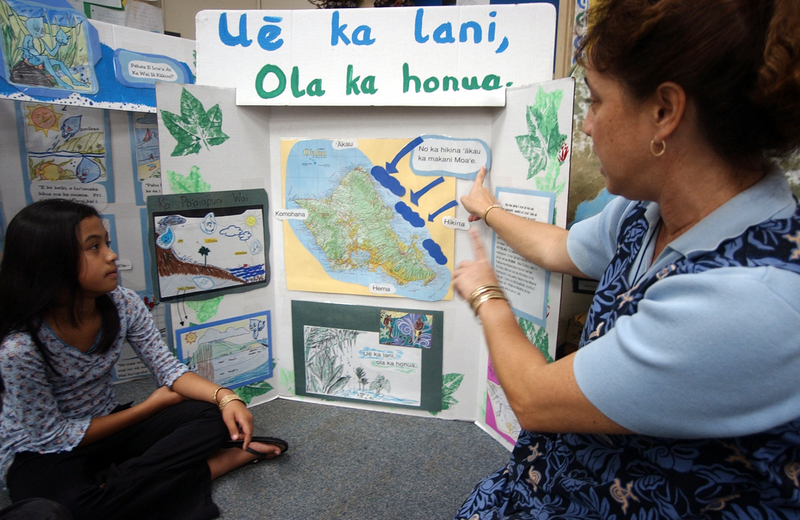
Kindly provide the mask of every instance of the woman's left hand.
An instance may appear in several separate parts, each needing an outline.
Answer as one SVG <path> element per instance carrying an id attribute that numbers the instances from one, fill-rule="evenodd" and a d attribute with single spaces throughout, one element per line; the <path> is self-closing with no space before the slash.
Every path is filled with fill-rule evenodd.
<path id="1" fill-rule="evenodd" d="M 471 261 L 461 261 L 454 273 L 453 278 L 454 287 L 457 291 L 465 300 L 469 301 L 470 296 L 475 289 L 483 285 L 493 284 L 497 285 L 498 281 L 489 261 L 487 255 L 476 230 L 472 229 L 468 231 L 472 243 L 475 259 Z"/>
<path id="2" fill-rule="evenodd" d="M 234 400 L 226 404 L 222 410 L 222 418 L 229 430 L 231 439 L 244 441 L 242 448 L 246 450 L 251 440 L 253 432 L 253 416 L 242 401 Z"/>

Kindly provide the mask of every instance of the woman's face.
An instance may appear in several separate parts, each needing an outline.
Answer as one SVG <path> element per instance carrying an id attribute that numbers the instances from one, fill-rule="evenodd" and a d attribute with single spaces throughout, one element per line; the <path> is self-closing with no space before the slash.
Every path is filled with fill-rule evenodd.
<path id="1" fill-rule="evenodd" d="M 649 123 L 649 105 L 633 98 L 618 80 L 598 72 L 590 67 L 586 69 L 586 83 L 590 91 L 591 104 L 584 122 L 583 131 L 592 138 L 593 148 L 601 163 L 601 174 L 605 177 L 607 190 L 613 194 L 622 195 L 629 199 L 644 200 L 654 200 L 651 192 L 656 185 L 649 179 L 647 166 L 650 158 L 649 144 L 653 136 L 653 130 Z"/>

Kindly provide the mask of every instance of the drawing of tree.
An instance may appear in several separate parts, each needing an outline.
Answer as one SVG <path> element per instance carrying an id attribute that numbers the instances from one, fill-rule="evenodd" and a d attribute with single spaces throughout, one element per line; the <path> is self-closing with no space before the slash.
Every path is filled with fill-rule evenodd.
<path id="1" fill-rule="evenodd" d="M 391 391 L 391 385 L 389 380 L 384 377 L 384 375 L 380 374 L 369 384 L 369 389 L 379 395 L 383 391 L 385 390 L 389 392 Z"/>
<path id="2" fill-rule="evenodd" d="M 361 367 L 357 367 L 355 370 L 355 374 L 358 379 L 359 389 L 364 389 L 369 381 L 366 377 L 366 371 Z"/>
<path id="3" fill-rule="evenodd" d="M 198 253 L 204 257 L 204 267 L 207 266 L 207 257 L 210 252 L 210 250 L 204 246 L 202 246 L 198 251 Z"/>
<path id="4" fill-rule="evenodd" d="M 345 356 L 349 355 L 349 349 L 353 347 L 359 331 L 318 327 L 305 327 L 304 334 L 306 356 L 307 378 L 307 389 L 312 392 L 330 394 L 334 394 L 343 389 L 351 377 L 343 375 L 344 365 L 341 361 Z M 348 352 L 344 352 L 347 346 Z"/>

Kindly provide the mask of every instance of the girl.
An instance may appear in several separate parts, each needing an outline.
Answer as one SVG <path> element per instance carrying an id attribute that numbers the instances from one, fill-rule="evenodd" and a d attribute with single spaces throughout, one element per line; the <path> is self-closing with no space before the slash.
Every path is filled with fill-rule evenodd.
<path id="1" fill-rule="evenodd" d="M 0 422 L 0 467 L 13 502 L 39 496 L 68 506 L 75 518 L 131 518 L 204 519 L 220 515 L 211 498 L 210 481 L 246 463 L 275 457 L 289 449 L 280 439 L 253 436 L 252 416 L 238 395 L 191 372 L 167 350 L 144 304 L 134 292 L 118 286 L 117 255 L 109 248 L 108 235 L 95 208 L 67 200 L 48 200 L 29 205 L 17 214 L 8 226 L 5 253 L 0 270 L 0 372 L 4 386 Z M 126 339 L 158 380 L 159 388 L 141 404 L 117 406 L 110 374 Z"/>

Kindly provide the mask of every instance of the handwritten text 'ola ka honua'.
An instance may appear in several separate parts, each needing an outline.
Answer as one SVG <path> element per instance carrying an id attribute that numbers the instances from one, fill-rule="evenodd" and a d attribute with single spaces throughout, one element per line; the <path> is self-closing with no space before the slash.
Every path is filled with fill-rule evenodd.
<path id="1" fill-rule="evenodd" d="M 415 42 L 426 47 L 446 45 L 478 45 L 491 46 L 495 54 L 501 54 L 509 48 L 508 37 L 499 37 L 495 20 L 497 11 L 488 11 L 486 20 L 471 20 L 430 25 L 425 23 L 425 9 L 421 8 L 416 11 L 413 30 Z M 218 31 L 220 42 L 229 47 L 250 47 L 254 42 L 266 52 L 278 51 L 284 44 L 282 24 L 284 19 L 278 16 L 263 16 L 263 23 L 255 35 L 248 31 L 248 13 L 240 13 L 237 29 L 233 20 L 228 20 L 227 12 L 222 12 L 219 18 Z M 423 77 L 416 75 L 407 62 L 402 64 L 402 93 L 431 93 L 439 91 L 479 90 L 495 90 L 505 86 L 511 86 L 511 82 L 504 83 L 497 74 L 458 77 L 450 75 Z M 330 32 L 330 48 L 367 47 L 374 45 L 381 37 L 372 26 L 363 24 L 351 28 L 336 9 L 331 15 Z M 259 98 L 270 99 L 281 95 L 287 90 L 287 73 L 278 65 L 267 63 L 258 72 L 255 79 L 255 88 Z M 378 79 L 374 74 L 356 74 L 354 64 L 348 64 L 346 72 L 345 95 L 373 95 L 379 91 Z M 314 78 L 306 83 L 298 66 L 293 66 L 288 78 L 288 85 L 291 93 L 296 99 L 305 96 L 323 96 L 326 91 L 321 78 Z"/>

